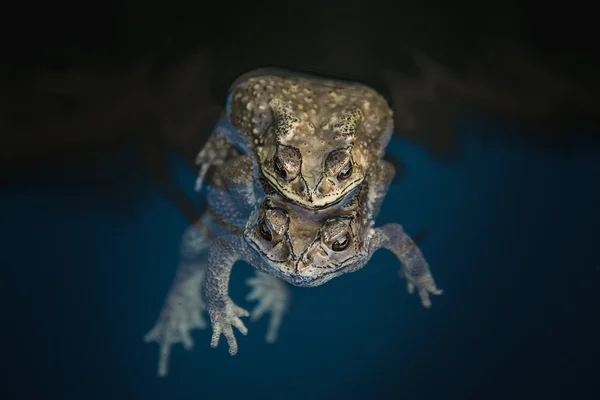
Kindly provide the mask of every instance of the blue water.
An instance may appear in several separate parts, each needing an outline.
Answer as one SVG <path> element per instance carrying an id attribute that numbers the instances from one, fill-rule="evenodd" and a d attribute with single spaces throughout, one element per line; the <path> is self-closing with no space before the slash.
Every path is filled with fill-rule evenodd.
<path id="1" fill-rule="evenodd" d="M 107 161 L 102 180 L 87 170 L 56 174 L 48 172 L 1 193 L 3 322 L 2 399 L 16 398 L 141 399 L 201 399 L 280 398 L 290 399 L 439 398 L 507 399 L 522 395 L 532 399 L 552 395 L 571 398 L 599 388 L 596 355 L 600 353 L 596 286 L 600 284 L 600 265 L 595 256 L 600 224 L 600 154 L 581 146 L 571 158 L 562 158 L 507 139 L 483 142 L 474 135 L 481 125 L 466 126 L 463 154 L 456 163 L 442 164 L 433 161 L 422 148 L 395 139 L 389 147 L 407 166 L 405 181 L 394 184 L 385 201 L 378 223 L 401 222 L 410 234 L 425 228 L 429 231 L 421 247 L 444 294 L 433 298 L 433 308 L 425 310 L 397 276 L 399 264 L 389 252 L 379 251 L 364 269 L 316 288 L 293 288 L 291 307 L 275 344 L 265 344 L 266 320 L 248 324 L 249 336 L 237 335 L 240 351 L 234 358 L 228 355 L 224 340 L 216 350 L 209 347 L 210 333 L 206 330 L 194 333 L 195 347 L 190 353 L 177 346 L 172 353 L 168 378 L 156 378 L 157 345 L 142 343 L 142 337 L 154 324 L 176 269 L 179 238 L 187 224 L 184 218 L 143 173 L 134 149 L 119 157 Z M 237 264 L 231 282 L 232 298 L 246 308 L 244 278 L 252 273 L 246 264 Z M 173 173 L 191 196 L 195 174 L 174 160 Z"/>

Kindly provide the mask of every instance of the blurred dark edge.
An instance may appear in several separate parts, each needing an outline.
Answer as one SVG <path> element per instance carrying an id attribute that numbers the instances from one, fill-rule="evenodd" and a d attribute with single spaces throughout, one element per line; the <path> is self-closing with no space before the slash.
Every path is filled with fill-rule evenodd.
<path id="1" fill-rule="evenodd" d="M 398 135 L 425 147 L 437 160 L 451 160 L 459 154 L 459 126 L 468 117 L 492 118 L 511 125 L 515 137 L 541 148 L 567 156 L 578 143 L 597 145 L 600 120 L 597 70 L 599 49 L 595 40 L 592 6 L 580 1 L 554 5 L 507 2 L 382 1 L 222 2 L 144 1 L 138 0 L 123 2 L 64 2 L 35 5 L 35 13 L 24 4 L 7 6 L 2 15 L 3 38 L 0 89 L 0 183 L 7 184 L 51 168 L 71 169 L 84 164 L 92 166 L 130 144 L 139 149 L 146 170 L 176 201 L 184 201 L 169 177 L 167 163 L 172 156 L 182 156 L 191 163 L 215 122 L 230 85 L 239 75 L 255 68 L 273 66 L 367 83 L 386 95 L 394 105 Z"/>

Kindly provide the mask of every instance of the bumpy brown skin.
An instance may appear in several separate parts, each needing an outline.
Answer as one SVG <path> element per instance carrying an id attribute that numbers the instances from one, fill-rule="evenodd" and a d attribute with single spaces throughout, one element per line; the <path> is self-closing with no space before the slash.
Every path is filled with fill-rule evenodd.
<path id="1" fill-rule="evenodd" d="M 254 288 L 247 299 L 260 302 L 250 315 L 255 320 L 267 311 L 271 315 L 267 336 L 269 343 L 274 340 L 289 303 L 289 292 L 285 287 L 284 281 L 297 286 L 317 286 L 343 274 L 353 272 L 363 267 L 379 248 L 390 249 L 403 264 L 399 274 L 407 279 L 409 293 L 417 287 L 423 306 L 430 307 L 429 294 L 440 294 L 431 275 L 426 261 L 416 245 L 397 223 L 374 229 L 374 222 L 394 174 L 393 167 L 383 161 L 375 166 L 365 180 L 350 196 L 325 210 L 311 210 L 289 203 L 275 191 L 262 192 L 269 185 L 256 182 L 255 164 L 248 155 L 239 155 L 226 160 L 210 180 L 208 200 L 212 212 L 204 221 L 189 229 L 182 240 L 181 265 L 157 324 L 146 336 L 146 340 L 160 343 L 159 375 L 166 375 L 171 345 L 181 342 L 189 349 L 193 344 L 190 334 L 191 329 L 206 327 L 201 313 L 204 308 L 209 312 L 213 329 L 212 346 L 216 346 L 222 333 L 226 337 L 231 355 L 237 353 L 237 344 L 232 327 L 236 327 L 243 333 L 247 332 L 241 318 L 250 314 L 235 304 L 229 296 L 228 289 L 231 269 L 237 260 L 245 260 L 257 269 L 257 276 L 247 282 Z M 271 232 L 268 238 L 261 234 L 260 223 L 266 221 Z M 333 248 L 343 242 L 346 232 L 351 242 L 342 250 Z M 221 233 L 216 238 L 201 227 L 213 227 Z"/>
<path id="2" fill-rule="evenodd" d="M 229 132 L 226 136 L 251 154 L 259 166 L 261 174 L 287 199 L 304 207 L 314 209 L 327 207 L 339 201 L 360 184 L 368 174 L 370 167 L 382 158 L 393 131 L 393 113 L 386 99 L 371 88 L 358 83 L 333 80 L 272 69 L 254 71 L 238 79 L 232 87 L 227 106 L 227 122 L 235 132 Z"/>
<path id="3" fill-rule="evenodd" d="M 293 285 L 303 287 L 319 286 L 340 275 L 354 272 L 365 266 L 376 251 L 382 248 L 392 251 L 402 264 L 400 275 L 406 279 L 410 294 L 417 288 L 423 306 L 430 307 L 429 295 L 443 293 L 436 286 L 426 261 L 419 249 L 399 224 L 388 224 L 375 229 L 374 222 L 394 174 L 392 166 L 382 161 L 359 188 L 341 202 L 324 210 L 311 210 L 289 203 L 276 192 L 267 195 L 258 208 L 251 212 L 243 237 L 236 235 L 225 235 L 212 241 L 203 293 L 213 328 L 212 347 L 216 346 L 221 335 L 225 335 L 231 355 L 237 353 L 237 344 L 233 330 L 235 326 L 243 335 L 248 332 L 241 318 L 249 314 L 233 302 L 228 293 L 229 281 L 233 265 L 238 261 L 245 261 L 261 272 L 278 278 Z M 245 187 L 240 179 L 225 168 L 220 171 L 239 183 L 227 186 L 227 194 L 239 200 L 231 204 L 238 205 L 251 198 L 248 187 L 256 184 L 250 170 L 251 162 L 246 161 L 247 168 L 237 170 L 248 178 L 249 182 Z M 344 236 L 349 240 L 349 246 L 342 246 Z"/>
<path id="4" fill-rule="evenodd" d="M 395 171 L 382 157 L 392 132 L 391 111 L 383 98 L 370 89 L 360 85 L 285 74 L 279 72 L 245 77 L 234 85 L 223 121 L 216 127 L 211 146 L 199 154 L 199 161 L 220 167 L 208 190 L 209 204 L 223 220 L 239 227 L 245 223 L 244 234 L 226 234 L 211 241 L 203 293 L 213 330 L 211 345 L 216 346 L 221 335 L 225 335 L 231 355 L 237 353 L 237 344 L 232 327 L 244 334 L 248 331 L 241 319 L 249 313 L 235 304 L 228 294 L 229 281 L 232 267 L 239 260 L 245 261 L 261 272 L 296 286 L 308 287 L 321 285 L 338 276 L 356 271 L 366 265 L 373 254 L 380 248 L 390 249 L 403 264 L 401 275 L 407 279 L 409 292 L 417 288 L 423 305 L 429 307 L 429 294 L 441 294 L 419 249 L 397 223 L 375 228 L 374 223 Z M 226 163 L 221 163 L 220 154 L 232 154 L 223 147 L 235 145 L 242 154 Z"/>

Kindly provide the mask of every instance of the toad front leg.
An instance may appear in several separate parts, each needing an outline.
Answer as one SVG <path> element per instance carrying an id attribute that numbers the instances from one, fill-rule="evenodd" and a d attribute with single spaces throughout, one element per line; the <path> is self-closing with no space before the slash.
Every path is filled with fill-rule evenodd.
<path id="1" fill-rule="evenodd" d="M 407 286 L 408 292 L 412 294 L 416 287 L 422 303 L 425 308 L 429 308 L 431 305 L 430 294 L 436 295 L 440 295 L 444 292 L 437 288 L 427 262 L 420 250 L 408 234 L 405 233 L 400 224 L 387 224 L 383 226 L 375 229 L 375 234 L 371 242 L 372 253 L 379 248 L 386 248 L 395 254 L 403 265 L 400 271 L 399 275 L 407 280 Z"/>
<path id="2" fill-rule="evenodd" d="M 247 329 L 240 318 L 249 316 L 248 311 L 236 305 L 229 296 L 228 291 L 231 270 L 236 261 L 243 260 L 253 265 L 252 252 L 241 236 L 230 235 L 216 238 L 211 247 L 209 255 L 209 263 L 204 284 L 204 297 L 207 309 L 209 313 L 213 331 L 211 346 L 216 348 L 222 333 L 225 337 L 229 346 L 229 353 L 234 356 L 238 349 L 233 330 L 235 326 L 242 334 L 247 335 Z"/>
<path id="3" fill-rule="evenodd" d="M 249 145 L 246 138 L 238 132 L 222 117 L 215 127 L 211 135 L 196 157 L 195 163 L 199 166 L 199 170 L 195 187 L 195 191 L 201 191 L 206 175 L 211 168 L 223 166 L 230 159 L 240 154 L 249 154 Z"/>

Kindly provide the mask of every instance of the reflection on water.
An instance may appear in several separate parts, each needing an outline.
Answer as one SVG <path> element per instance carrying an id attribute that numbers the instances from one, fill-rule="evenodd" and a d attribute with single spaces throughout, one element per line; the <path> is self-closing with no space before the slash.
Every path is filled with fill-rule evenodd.
<path id="1" fill-rule="evenodd" d="M 597 179 L 600 174 L 600 156 L 582 149 L 575 158 L 561 159 L 509 142 L 481 143 L 467 135 L 462 159 L 451 165 L 435 164 L 420 148 L 394 140 L 389 148 L 406 166 L 405 179 L 391 186 L 377 223 L 399 222 L 413 235 L 425 227 L 429 230 L 421 246 L 439 286 L 445 290 L 429 310 L 422 309 L 417 296 L 409 296 L 397 274 L 398 263 L 390 252 L 379 251 L 362 271 L 338 278 L 318 288 L 292 288 L 293 305 L 274 344 L 264 343 L 267 320 L 248 324 L 249 336 L 238 335 L 240 353 L 231 358 L 224 343 L 211 350 L 209 330 L 199 331 L 194 335 L 196 346 L 190 353 L 175 347 L 167 379 L 156 378 L 157 346 L 144 344 L 141 337 L 153 323 L 168 291 L 178 259 L 178 241 L 187 224 L 183 216 L 141 175 L 131 174 L 99 188 L 81 176 L 48 178 L 27 188 L 3 193 L 0 199 L 5 236 L 2 242 L 3 265 L 9 287 L 4 289 L 7 344 L 11 343 L 4 366 L 14 373 L 27 375 L 32 387 L 7 384 L 8 393 L 22 398 L 31 390 L 46 398 L 71 394 L 92 398 L 197 399 L 283 396 L 287 398 L 425 398 L 441 396 L 500 398 L 525 393 L 590 390 L 592 369 L 586 369 L 600 332 L 595 325 L 594 291 L 600 277 L 593 255 L 600 219 Z M 233 269 L 231 297 L 246 308 L 244 279 L 252 274 L 249 266 L 239 264 Z M 195 173 L 174 164 L 173 172 L 192 197 Z M 116 211 L 113 203 L 103 199 L 126 197 L 144 193 L 136 207 Z M 137 161 L 122 157 L 124 171 Z"/>

